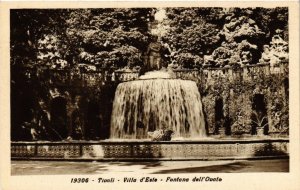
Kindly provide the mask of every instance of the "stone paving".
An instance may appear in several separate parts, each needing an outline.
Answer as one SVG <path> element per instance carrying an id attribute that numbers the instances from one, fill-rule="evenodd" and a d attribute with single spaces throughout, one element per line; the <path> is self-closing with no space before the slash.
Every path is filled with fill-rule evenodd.
<path id="1" fill-rule="evenodd" d="M 83 162 L 51 161 L 11 161 L 11 175 L 41 175 L 76 174 L 87 174 L 132 173 L 132 172 L 146 174 L 160 174 L 193 173 L 236 173 L 259 172 L 289 172 L 289 159 L 276 159 L 272 160 L 241 160 L 219 161 L 168 161 L 146 162 Z"/>

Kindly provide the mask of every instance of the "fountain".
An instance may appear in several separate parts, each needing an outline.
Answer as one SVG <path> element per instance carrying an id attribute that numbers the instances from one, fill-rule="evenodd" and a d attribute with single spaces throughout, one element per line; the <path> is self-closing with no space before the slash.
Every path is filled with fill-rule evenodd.
<path id="1" fill-rule="evenodd" d="M 139 80 L 121 83 L 117 88 L 113 105 L 113 109 L 111 123 L 111 139 L 138 139 L 147 138 L 147 132 L 151 132 L 160 129 L 171 129 L 174 133 L 173 137 L 196 138 L 200 138 L 206 136 L 205 128 L 205 124 L 200 95 L 196 83 L 193 81 L 170 78 L 166 78 L 168 74 L 161 71 L 153 71 L 141 76 Z M 151 76 L 155 76 L 157 78 L 151 78 Z"/>
<path id="2" fill-rule="evenodd" d="M 157 130 L 171 130 L 174 132 L 173 137 L 177 138 L 181 137 L 186 138 L 199 138 L 206 137 L 205 124 L 200 94 L 194 81 L 175 79 L 170 68 L 167 72 L 162 63 L 164 45 L 160 41 L 163 32 L 159 24 L 165 17 L 165 13 L 164 9 L 159 9 L 155 16 L 156 22 L 152 28 L 152 40 L 148 47 L 144 62 L 144 67 L 141 72 L 143 74 L 138 80 L 126 82 L 119 84 L 116 90 L 111 120 L 110 139 L 143 139 L 148 138 L 147 133 Z M 145 70 L 149 72 L 144 73 Z"/>
<path id="3" fill-rule="evenodd" d="M 110 130 L 110 139 L 97 141 L 28 142 L 13 142 L 11 148 L 11 156 L 13 160 L 31 159 L 35 160 L 58 160 L 89 161 L 93 160 L 104 161 L 120 161 L 177 160 L 241 159 L 274 157 L 287 158 L 289 153 L 288 150 L 289 140 L 277 138 L 275 139 L 237 139 L 207 138 L 206 135 L 204 114 L 202 108 L 201 97 L 196 84 L 194 81 L 178 79 L 174 77 L 172 71 L 165 69 L 157 69 L 157 65 L 150 62 L 147 68 L 151 70 L 140 76 L 137 80 L 124 82 L 119 84 L 116 90 L 113 105 Z M 154 131 L 154 133 L 160 130 L 173 132 L 173 138 L 164 138 L 152 141 L 146 140 L 149 138 L 148 133 Z"/>

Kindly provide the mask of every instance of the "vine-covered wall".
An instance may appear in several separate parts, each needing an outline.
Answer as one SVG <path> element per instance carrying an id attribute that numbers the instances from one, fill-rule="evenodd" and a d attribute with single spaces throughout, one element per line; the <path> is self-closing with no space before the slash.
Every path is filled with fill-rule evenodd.
<path id="1" fill-rule="evenodd" d="M 232 135 L 251 134 L 257 134 L 257 130 L 254 126 L 263 128 L 265 134 L 271 134 L 278 133 L 287 135 L 289 127 L 288 124 L 288 65 L 283 63 L 277 68 L 270 68 L 269 65 L 262 65 L 254 67 L 246 67 L 236 70 L 214 70 L 208 71 L 210 77 L 207 77 L 205 83 L 200 84 L 200 90 L 209 128 L 209 133 L 214 134 L 218 134 L 218 127 L 224 127 L 225 132 Z M 216 101 L 222 101 L 222 115 L 218 124 L 216 122 Z M 262 101 L 260 102 L 256 102 L 257 97 L 261 97 Z M 255 107 L 265 107 L 258 110 Z M 264 113 L 255 113 L 259 111 Z M 220 75 L 216 73 L 221 73 Z"/>

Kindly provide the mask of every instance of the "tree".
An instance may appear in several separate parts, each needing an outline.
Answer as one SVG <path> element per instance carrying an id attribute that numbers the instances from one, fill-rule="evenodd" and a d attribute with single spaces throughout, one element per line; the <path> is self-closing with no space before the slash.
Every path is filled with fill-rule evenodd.
<path id="1" fill-rule="evenodd" d="M 204 53 L 205 54 L 211 53 L 219 44 L 220 38 L 218 35 L 220 27 L 220 22 L 217 26 L 218 21 L 216 21 L 212 18 L 217 18 L 222 17 L 217 10 L 217 12 L 210 13 L 210 10 L 215 10 L 212 8 L 208 9 L 198 8 L 168 8 L 166 12 L 167 12 L 167 21 L 165 21 L 169 26 L 169 32 L 164 36 L 164 40 L 169 44 L 175 56 L 173 56 L 174 62 L 178 63 L 184 67 L 193 68 L 199 65 L 202 61 L 198 62 L 203 58 Z M 186 62 L 190 62 L 190 64 L 186 64 Z"/>
<path id="2" fill-rule="evenodd" d="M 36 63 L 38 51 L 38 41 L 46 35 L 49 34 L 63 36 L 65 28 L 65 18 L 68 13 L 68 10 L 58 9 L 25 9 L 19 10 L 15 9 L 11 11 L 11 31 L 11 62 L 13 67 L 16 64 L 31 66 L 35 65 Z"/>
<path id="3" fill-rule="evenodd" d="M 136 65 L 142 65 L 140 55 L 144 52 L 147 46 L 149 37 L 148 26 L 149 21 L 153 19 L 152 9 L 148 8 L 141 9 L 94 9 L 76 10 L 72 11 L 67 22 L 67 35 L 71 43 L 78 47 L 77 50 L 79 56 L 77 61 L 80 62 L 91 64 L 101 67 L 120 67 Z"/>
<path id="4" fill-rule="evenodd" d="M 283 36 L 285 41 L 288 41 L 288 8 L 286 7 L 278 7 L 271 9 L 258 7 L 254 9 L 253 10 L 253 15 L 249 15 L 256 21 L 259 28 L 266 34 L 265 39 L 266 43 L 270 43 L 272 36 L 276 35 L 276 30 L 279 29 L 284 31 L 284 36 Z M 260 40 L 264 40 L 263 38 Z"/>
<path id="5" fill-rule="evenodd" d="M 234 65 L 247 64 L 256 64 L 261 57 L 261 53 L 263 52 L 263 47 L 265 44 L 269 44 L 274 34 L 278 33 L 277 29 L 280 29 L 284 31 L 284 39 L 288 38 L 287 23 L 288 25 L 287 18 L 288 12 L 286 8 L 277 8 L 273 9 L 259 8 L 247 8 L 243 9 L 239 8 L 230 8 L 225 11 L 226 13 L 225 21 L 222 29 L 219 34 L 223 41 L 220 47 L 216 48 L 210 57 L 205 59 L 205 63 L 212 63 L 216 66 Z"/>

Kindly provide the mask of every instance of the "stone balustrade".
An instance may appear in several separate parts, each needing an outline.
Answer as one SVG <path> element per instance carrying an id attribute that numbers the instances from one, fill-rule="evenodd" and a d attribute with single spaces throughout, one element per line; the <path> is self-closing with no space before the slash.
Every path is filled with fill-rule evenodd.
<path id="1" fill-rule="evenodd" d="M 225 139 L 221 140 L 183 141 L 162 141 L 158 142 L 148 141 L 104 141 L 92 142 L 88 141 L 66 142 L 11 142 L 11 154 L 12 160 L 26 160 L 30 159 L 39 160 L 116 160 L 139 160 L 143 161 L 148 160 L 207 160 L 242 159 L 264 158 L 277 157 L 288 157 L 289 153 L 288 146 L 290 142 L 286 139 L 271 139 L 249 140 L 229 140 Z"/>
<path id="2" fill-rule="evenodd" d="M 76 85 L 83 86 L 87 85 L 90 86 L 94 85 L 98 85 L 102 83 L 113 81 L 121 82 L 134 80 L 138 79 L 139 75 L 139 71 L 134 70 L 134 71 L 129 70 L 121 71 L 123 70 L 104 69 L 96 71 L 84 71 L 76 73 L 72 72 L 68 70 L 49 70 L 45 69 L 37 73 L 37 71 L 32 69 L 27 69 L 25 73 L 29 79 L 35 76 L 41 78 L 50 80 L 53 84 L 58 86 L 62 85 L 71 86 Z M 216 80 L 220 78 L 227 78 L 231 80 L 242 77 L 243 80 L 250 80 L 254 77 L 258 77 L 259 73 L 262 72 L 266 75 L 275 74 L 282 74 L 288 72 L 288 62 L 283 62 L 274 67 L 270 67 L 270 64 L 267 63 L 263 64 L 249 65 L 237 68 L 226 67 L 222 68 L 212 68 L 190 69 L 175 69 L 174 71 L 176 78 L 186 79 L 189 80 L 193 80 L 199 83 L 201 82 L 205 82 L 208 80 Z"/>

